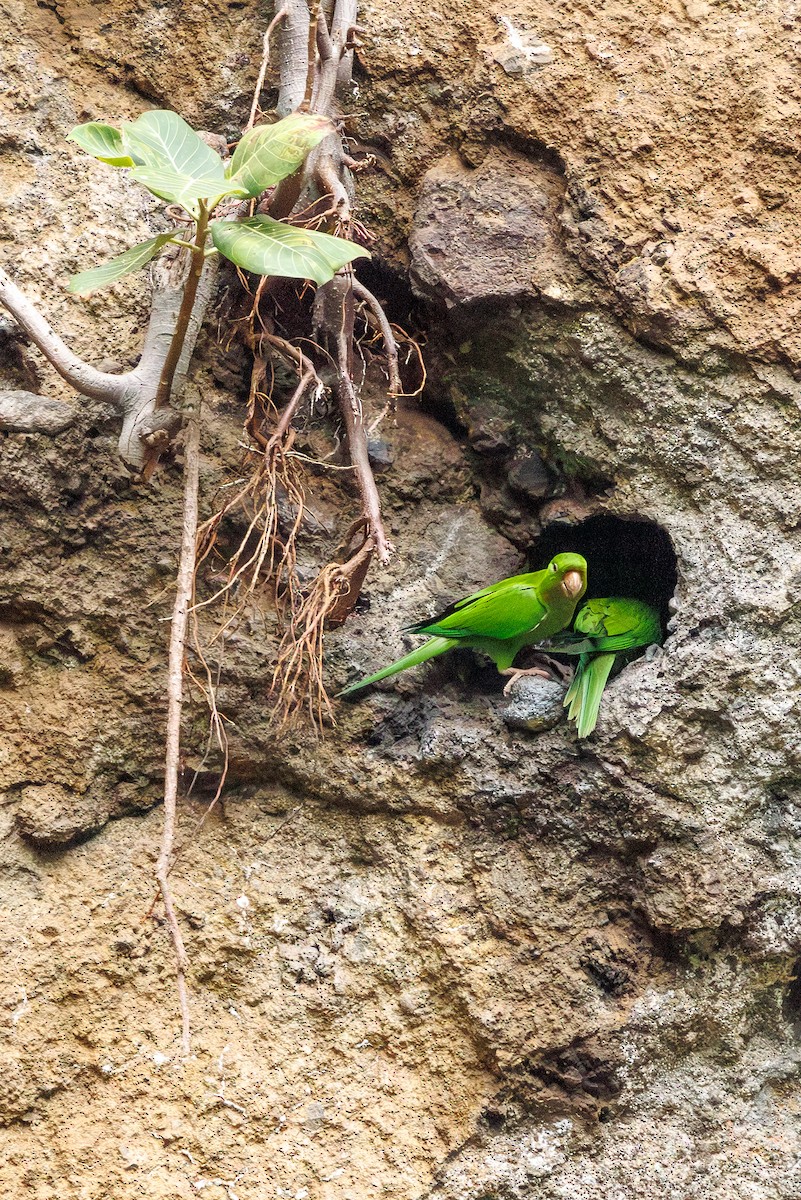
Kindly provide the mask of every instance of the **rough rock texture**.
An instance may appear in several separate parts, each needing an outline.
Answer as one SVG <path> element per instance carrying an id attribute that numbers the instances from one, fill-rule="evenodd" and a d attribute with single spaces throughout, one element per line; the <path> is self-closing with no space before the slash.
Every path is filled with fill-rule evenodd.
<path id="1" fill-rule="evenodd" d="M 62 432 L 71 425 L 74 419 L 73 409 L 62 402 L 21 390 L 17 391 L 0 390 L 0 430 L 7 432 L 41 433 L 57 434 Z"/>
<path id="2" fill-rule="evenodd" d="M 44 1200 L 133 1196 L 353 1200 L 375 1195 L 473 1200 L 789 1199 L 800 1196 L 801 736 L 799 732 L 801 537 L 796 149 L 801 26 L 792 5 L 641 4 L 468 6 L 442 3 L 364 6 L 353 141 L 379 153 L 358 187 L 380 251 L 409 282 L 374 271 L 371 281 L 427 336 L 428 416 L 409 404 L 375 431 L 387 520 L 399 553 L 387 571 L 372 573 L 355 614 L 327 643 L 332 689 L 402 652 L 409 618 L 562 547 L 585 551 L 595 592 L 628 591 L 659 604 L 669 625 L 665 646 L 630 665 L 609 687 L 596 734 L 581 744 L 563 722 L 558 685 L 524 680 L 506 700 L 495 672 L 457 652 L 338 708 L 338 727 L 319 740 L 302 728 L 275 740 L 268 721 L 275 624 L 268 605 L 247 612 L 227 638 L 218 704 L 229 720 L 230 774 L 224 805 L 197 830 L 219 763 L 204 757 L 209 714 L 196 695 L 185 722 L 186 777 L 199 776 L 182 809 L 184 851 L 173 881 L 190 954 L 194 1057 L 180 1061 L 172 965 L 163 929 L 149 915 L 158 838 L 167 626 L 179 531 L 180 461 L 135 486 L 116 457 L 113 414 L 74 398 L 3 321 L 0 387 L 71 400 L 74 422 L 59 434 L 0 432 L 0 898 L 4 947 L 0 1097 L 2 1193 Z M 107 369 L 136 357 L 146 311 L 147 279 L 134 277 L 84 302 L 64 293 L 66 278 L 88 254 L 106 257 L 160 229 L 161 211 L 121 174 L 84 161 L 63 137 L 77 120 L 129 118 L 151 103 L 172 105 L 194 123 L 235 138 L 246 110 L 268 16 L 256 5 L 55 5 L 15 2 L 5 4 L 0 156 L 4 217 L 0 259 L 82 353 Z M 242 367 L 206 339 L 197 370 L 206 401 L 202 507 L 237 473 Z M 301 570 L 306 576 L 333 550 L 355 504 L 346 479 L 315 472 Z M 304 446 L 314 458 L 330 447 L 320 423 Z M 381 410 L 380 378 L 368 362 L 368 404 Z M 243 528 L 231 521 L 219 548 L 233 547 Z M 200 632 L 210 635 L 218 617 L 203 609 Z"/>

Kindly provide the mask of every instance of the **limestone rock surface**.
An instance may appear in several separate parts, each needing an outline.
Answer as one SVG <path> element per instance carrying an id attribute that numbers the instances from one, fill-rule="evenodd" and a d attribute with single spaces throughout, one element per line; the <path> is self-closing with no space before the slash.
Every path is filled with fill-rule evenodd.
<path id="1" fill-rule="evenodd" d="M 74 419 L 59 432 L 0 430 L 0 941 L 0 1193 L 37 1200 L 154 1197 L 446 1200 L 788 1200 L 801 1194 L 801 891 L 801 534 L 797 147 L 799 25 L 792 7 L 661 3 L 471 5 L 415 1 L 402 7 L 365 2 L 349 133 L 354 153 L 374 152 L 374 166 L 357 177 L 360 211 L 389 270 L 370 279 L 426 341 L 427 395 L 383 417 L 371 436 L 395 559 L 370 575 L 353 616 L 327 639 L 326 675 L 332 691 L 406 651 L 402 627 L 480 585 L 571 548 L 586 552 L 596 595 L 632 589 L 661 607 L 666 640 L 610 682 L 595 735 L 580 743 L 563 718 L 560 685 L 538 681 L 506 700 L 495 671 L 457 651 L 336 707 L 337 726 L 319 738 L 301 726 L 277 736 L 269 718 L 277 622 L 268 602 L 252 604 L 226 637 L 217 697 L 231 752 L 224 802 L 203 820 L 221 765 L 208 754 L 208 708 L 195 694 L 187 707 L 180 857 L 172 877 L 189 956 L 194 1057 L 179 1058 L 173 959 L 152 907 L 159 838 L 167 633 L 181 519 L 180 456 L 142 486 L 116 458 L 116 414 L 73 397 L 38 355 L 2 325 L 1 387 L 69 402 Z M 259 5 L 2 0 L 0 179 L 5 218 L 1 262 L 86 359 L 122 370 L 136 360 L 148 308 L 145 273 L 82 301 L 65 293 L 68 275 L 161 231 L 164 211 L 125 176 L 88 161 L 64 137 L 78 121 L 131 119 L 148 106 L 173 106 L 195 125 L 235 140 L 246 118 L 269 15 Z M 239 473 L 246 367 L 207 333 L 194 368 L 205 402 L 201 503 L 206 514 Z M 308 582 L 358 510 L 346 472 L 315 469 L 298 572 Z M 365 406 L 378 420 L 386 394 L 367 350 Z M 307 459 L 324 460 L 316 424 L 299 444 Z M 247 531 L 234 518 L 220 529 L 221 553 Z M 219 619 L 211 607 L 197 617 L 210 646 Z M 211 596 L 218 582 L 211 566 L 198 595 Z"/>

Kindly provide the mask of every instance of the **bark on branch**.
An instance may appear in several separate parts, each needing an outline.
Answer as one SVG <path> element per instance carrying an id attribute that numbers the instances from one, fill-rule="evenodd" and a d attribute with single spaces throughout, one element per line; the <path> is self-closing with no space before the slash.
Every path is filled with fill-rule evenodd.
<path id="1" fill-rule="evenodd" d="M 281 117 L 288 115 L 299 108 L 305 98 L 309 65 L 310 12 L 306 0 L 284 0 L 276 5 L 276 10 L 285 9 L 286 13 L 281 29 L 279 67 L 279 96 L 277 111 Z"/>
<path id="2" fill-rule="evenodd" d="M 130 371 L 117 375 L 99 371 L 75 354 L 55 332 L 45 318 L 4 271 L 0 268 L 0 301 L 60 375 L 81 394 L 110 404 L 122 414 L 123 421 L 119 441 L 119 454 L 134 469 L 141 472 L 156 455 L 162 439 L 154 438 L 162 429 L 168 435 L 179 422 L 178 414 L 171 409 L 156 417 L 158 390 L 184 301 L 184 281 L 187 269 L 187 252 L 169 248 L 153 266 L 154 289 L 151 300 L 150 318 L 139 363 Z M 174 369 L 171 391 L 175 396 L 182 387 L 205 313 L 212 294 L 217 268 L 216 256 L 206 260 L 195 290 L 181 352 Z"/>
<path id="3" fill-rule="evenodd" d="M 9 311 L 16 321 L 62 377 L 73 387 L 83 395 L 122 407 L 126 376 L 107 373 L 95 369 L 70 350 L 32 303 L 16 285 L 4 270 L 0 268 L 0 302 Z"/>

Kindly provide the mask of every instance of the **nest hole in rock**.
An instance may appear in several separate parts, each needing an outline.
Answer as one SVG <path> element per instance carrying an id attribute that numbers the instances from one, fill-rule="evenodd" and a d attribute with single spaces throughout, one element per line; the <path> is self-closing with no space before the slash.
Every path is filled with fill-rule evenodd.
<path id="1" fill-rule="evenodd" d="M 554 555 L 561 552 L 575 552 L 584 555 L 588 565 L 588 583 L 586 599 L 614 596 L 632 597 L 653 605 L 660 613 L 664 631 L 670 615 L 669 603 L 677 586 L 677 560 L 670 537 L 657 523 L 643 518 L 625 518 L 599 513 L 575 525 L 557 522 L 547 527 L 530 548 L 530 569 L 535 570 L 545 566 Z"/>
<path id="2" fill-rule="evenodd" d="M 598 514 L 578 523 L 554 522 L 533 542 L 529 550 L 527 570 L 535 571 L 544 568 L 555 554 L 562 552 L 580 552 L 588 562 L 588 585 L 585 599 L 613 596 L 631 597 L 653 605 L 659 611 L 664 634 L 670 614 L 669 604 L 678 583 L 677 560 L 669 534 L 654 521 L 637 517 L 625 518 L 606 514 Z M 474 656 L 470 650 L 457 650 L 432 664 L 428 679 L 435 682 L 460 677 L 462 686 L 493 692 L 503 686 L 495 669 Z M 515 666 L 528 666 L 525 656 L 516 660 Z"/>

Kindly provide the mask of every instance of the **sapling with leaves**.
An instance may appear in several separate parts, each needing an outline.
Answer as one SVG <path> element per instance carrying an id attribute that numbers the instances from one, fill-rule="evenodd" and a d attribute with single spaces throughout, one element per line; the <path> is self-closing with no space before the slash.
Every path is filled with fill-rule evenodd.
<path id="1" fill-rule="evenodd" d="M 178 209 L 180 223 L 99 266 L 77 273 L 70 281 L 70 291 L 82 295 L 113 282 L 157 259 L 156 267 L 167 264 L 154 289 L 150 321 L 140 362 L 132 371 L 118 375 L 97 370 L 74 355 L 5 273 L 0 270 L 0 300 L 60 374 L 83 394 L 114 404 L 124 413 L 120 449 L 123 457 L 147 479 L 182 418 L 170 403 L 186 371 L 210 292 L 214 269 L 221 256 L 246 271 L 326 284 L 345 266 L 369 253 L 354 242 L 258 213 L 245 214 L 250 204 L 295 172 L 312 149 L 335 130 L 323 114 L 297 113 L 247 131 L 228 162 L 176 113 L 156 109 L 118 128 L 96 121 L 76 127 L 69 137 L 93 157 L 115 168 L 128 170 L 137 183 Z M 176 956 L 185 1050 L 189 1047 L 189 1020 L 186 981 L 187 960 L 168 882 L 174 851 L 185 655 L 197 560 L 199 423 L 199 401 L 185 405 L 183 529 L 169 645 L 163 837 L 156 875 Z M 301 371 L 304 388 L 310 373 Z"/>
<path id="2" fill-rule="evenodd" d="M 243 269 L 259 274 L 313 280 L 319 285 L 329 281 L 339 269 L 359 257 L 369 257 L 368 251 L 352 242 L 258 214 L 241 220 L 214 219 L 211 214 L 225 198 L 255 199 L 293 173 L 313 148 L 333 130 L 329 121 L 317 115 L 297 113 L 273 124 L 256 127 L 245 134 L 227 163 L 175 112 L 155 109 L 119 129 L 95 122 L 76 127 L 68 137 L 93 157 L 112 166 L 130 169 L 131 177 L 156 196 L 180 207 L 194 225 L 194 235 L 189 239 L 175 231 L 160 234 L 99 267 L 74 275 L 69 290 L 83 294 L 116 280 L 148 263 L 166 244 L 173 243 L 189 248 L 202 269 L 202 260 L 218 252 Z M 184 294 L 192 297 L 191 275 Z"/>
<path id="3" fill-rule="evenodd" d="M 232 219 L 213 214 L 223 202 L 240 209 L 295 172 L 312 149 L 334 131 L 330 121 L 320 115 L 296 113 L 280 121 L 248 130 L 228 163 L 175 112 L 155 109 L 118 128 L 97 121 L 79 126 L 68 136 L 91 156 L 113 167 L 130 170 L 131 177 L 159 198 L 179 207 L 182 224 L 135 246 L 110 261 L 71 277 L 70 291 L 83 295 L 141 269 L 167 248 L 189 252 L 188 272 L 182 260 L 166 256 L 154 290 L 150 323 L 139 365 L 131 371 L 117 375 L 94 369 L 71 352 L 9 278 L 0 270 L 0 299 L 59 373 L 82 394 L 107 401 L 123 411 L 120 453 L 129 464 L 149 477 L 180 417 L 169 407 L 179 379 L 185 375 L 213 281 L 215 262 L 221 255 L 246 271 L 325 283 L 356 258 L 370 256 L 363 247 L 341 238 L 259 214 Z"/>
<path id="4" fill-rule="evenodd" d="M 350 238 L 369 243 L 370 235 L 355 217 L 353 173 L 361 166 L 344 151 L 344 108 L 356 40 L 356 0 L 333 0 L 328 4 L 295 0 L 278 6 L 264 37 L 264 55 L 248 127 L 230 160 L 174 113 L 154 110 L 119 128 L 93 121 L 74 129 L 71 139 L 102 163 L 130 172 L 130 177 L 170 205 L 177 224 L 105 263 L 78 272 L 69 289 L 80 296 L 150 264 L 152 287 L 150 318 L 140 361 L 131 371 L 115 374 L 97 369 L 75 355 L 4 271 L 0 270 L 0 301 L 52 365 L 79 393 L 112 406 L 122 414 L 119 454 L 146 481 L 183 422 L 184 492 L 181 546 L 169 645 L 163 837 L 155 874 L 176 956 L 185 1052 L 189 1047 L 187 960 L 168 882 L 174 858 L 182 704 L 186 672 L 198 681 L 186 654 L 189 620 L 222 762 L 217 796 L 224 786 L 228 763 L 224 726 L 215 702 L 216 677 L 206 660 L 197 624 L 200 607 L 237 595 L 215 637 L 222 662 L 226 630 L 259 584 L 268 583 L 286 621 L 272 683 L 279 725 L 305 707 L 318 725 L 331 711 L 322 676 L 322 631 L 352 610 L 373 557 L 386 564 L 392 550 L 368 456 L 365 415 L 353 371 L 356 318 L 377 333 L 384 347 L 388 386 L 384 412 L 402 392 L 396 333 L 376 297 L 346 268 L 368 252 Z M 189 387 L 181 413 L 175 409 L 222 258 L 259 277 L 248 316 L 237 324 L 254 359 L 245 428 L 248 446 L 242 483 L 198 529 L 199 396 Z M 295 569 L 295 540 L 303 522 L 304 502 L 298 455 L 291 450 L 302 402 L 325 391 L 324 372 L 338 407 L 361 513 L 342 539 L 342 556 L 326 564 L 310 587 L 302 587 Z M 196 570 L 213 548 L 221 520 L 239 510 L 248 514 L 248 531 L 240 547 L 228 557 L 224 586 L 215 595 L 195 603 Z M 313 281 L 318 287 L 311 305 L 305 288 L 298 311 L 306 315 L 304 329 L 282 326 L 275 277 Z M 268 65 L 271 30 L 277 30 L 280 81 L 276 123 L 254 125 Z M 272 394 L 276 358 L 296 370 L 298 383 L 279 415 Z M 291 518 L 282 528 L 281 505 Z"/>

